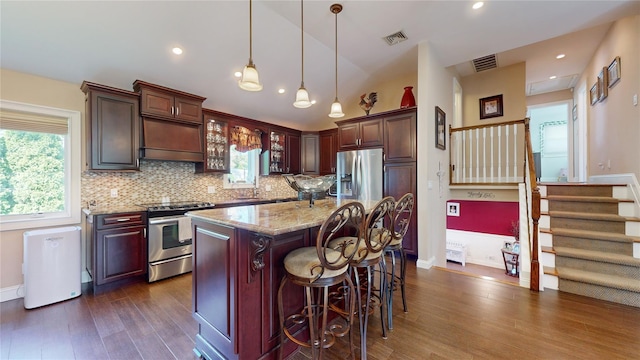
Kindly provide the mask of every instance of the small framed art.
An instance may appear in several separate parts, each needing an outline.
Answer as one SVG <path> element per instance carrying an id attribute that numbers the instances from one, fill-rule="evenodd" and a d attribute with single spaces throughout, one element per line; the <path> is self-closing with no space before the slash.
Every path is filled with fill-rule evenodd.
<path id="1" fill-rule="evenodd" d="M 444 111 L 437 106 L 435 108 L 435 140 L 436 148 L 443 150 L 447 149 L 446 148 L 446 115 Z"/>
<path id="2" fill-rule="evenodd" d="M 496 117 L 503 116 L 503 95 L 501 94 L 493 96 L 489 97 L 479 99 L 480 109 L 480 119 L 484 119 Z"/>
<path id="3" fill-rule="evenodd" d="M 608 71 L 607 67 L 603 67 L 598 76 L 598 82 L 599 101 L 603 101 L 608 95 Z"/>
<path id="4" fill-rule="evenodd" d="M 620 80 L 621 74 L 621 68 L 620 57 L 616 57 L 607 68 L 608 76 L 608 87 L 610 88 Z"/>
<path id="5" fill-rule="evenodd" d="M 599 95 L 598 82 L 596 82 L 590 89 L 590 103 L 591 105 L 595 105 L 599 100 Z"/>

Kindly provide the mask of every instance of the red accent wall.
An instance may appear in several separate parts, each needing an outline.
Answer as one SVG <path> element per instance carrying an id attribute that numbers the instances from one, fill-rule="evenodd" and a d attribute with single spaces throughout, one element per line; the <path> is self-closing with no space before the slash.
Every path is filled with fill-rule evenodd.
<path id="1" fill-rule="evenodd" d="M 516 222 L 519 218 L 519 206 L 518 202 L 471 201 L 465 200 L 449 200 L 449 202 L 460 203 L 458 211 L 460 216 L 447 216 L 447 229 L 461 230 L 466 231 L 485 233 L 511 236 L 512 222 Z"/>

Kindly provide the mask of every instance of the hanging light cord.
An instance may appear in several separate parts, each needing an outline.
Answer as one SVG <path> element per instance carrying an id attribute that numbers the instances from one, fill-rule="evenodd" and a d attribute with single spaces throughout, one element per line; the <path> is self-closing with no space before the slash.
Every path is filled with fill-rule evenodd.
<path id="1" fill-rule="evenodd" d="M 304 15 L 303 4 L 303 0 L 301 0 L 301 51 L 302 55 L 301 68 L 301 84 L 303 88 L 304 86 Z"/>
<path id="2" fill-rule="evenodd" d="M 337 25 L 338 21 L 337 19 L 339 11 L 335 11 L 337 12 L 334 12 L 335 16 L 335 91 L 336 101 L 338 98 L 338 57 L 337 53 L 338 43 L 338 34 L 337 36 L 338 27 Z"/>
<path id="3" fill-rule="evenodd" d="M 250 22 L 249 27 L 250 47 L 249 52 L 250 53 L 249 60 L 249 64 L 253 64 L 252 57 L 252 0 L 250 0 L 249 3 L 249 18 Z"/>

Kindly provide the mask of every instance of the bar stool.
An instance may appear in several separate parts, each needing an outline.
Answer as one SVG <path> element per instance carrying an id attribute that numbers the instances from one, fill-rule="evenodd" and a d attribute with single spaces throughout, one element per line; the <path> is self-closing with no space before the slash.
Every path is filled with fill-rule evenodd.
<path id="1" fill-rule="evenodd" d="M 384 253 L 390 255 L 391 259 L 391 269 L 387 300 L 387 312 L 389 329 L 393 329 L 392 319 L 393 299 L 393 293 L 397 288 L 396 284 L 399 284 L 401 291 L 404 312 L 408 311 L 406 300 L 405 287 L 406 263 L 406 255 L 403 248 L 402 243 L 410 222 L 414 206 L 414 197 L 412 193 L 405 193 L 396 203 L 394 212 L 393 229 L 394 236 L 389 245 L 384 249 Z M 396 251 L 399 255 L 400 261 L 400 276 L 396 275 L 395 270 L 395 255 Z"/>
<path id="2" fill-rule="evenodd" d="M 355 285 L 357 293 L 357 312 L 359 321 L 361 340 L 361 359 L 366 359 L 366 338 L 369 315 L 374 311 L 375 307 L 379 307 L 382 328 L 383 338 L 387 338 L 382 307 L 386 305 L 387 284 L 385 263 L 383 259 L 383 251 L 393 239 L 391 230 L 393 225 L 393 217 L 395 205 L 394 197 L 385 197 L 376 204 L 367 217 L 364 226 L 364 233 L 360 240 L 353 237 L 339 238 L 332 241 L 328 246 L 350 253 L 357 247 L 357 253 L 350 262 L 350 267 L 352 275 L 355 280 Z M 377 266 L 380 276 L 379 291 L 377 295 L 373 294 L 373 275 Z M 366 288 L 366 295 L 361 294 L 362 288 Z M 364 283 L 361 283 L 360 274 L 364 279 Z M 365 269 L 361 275 L 359 269 Z M 377 305 L 371 302 L 376 299 Z"/>
<path id="3" fill-rule="evenodd" d="M 283 261 L 286 273 L 281 282 L 277 298 L 281 332 L 279 358 L 282 359 L 284 342 L 289 339 L 300 346 L 311 348 L 312 359 L 322 359 L 324 350 L 334 344 L 336 337 L 342 337 L 349 332 L 349 345 L 352 359 L 355 359 L 354 345 L 350 330 L 355 309 L 355 288 L 348 274 L 349 264 L 355 256 L 359 245 L 366 211 L 360 202 L 351 202 L 341 206 L 332 213 L 321 226 L 317 236 L 316 246 L 299 248 L 288 253 Z M 305 306 L 300 313 L 292 314 L 285 319 L 282 290 L 288 282 L 305 288 Z M 343 318 L 346 324 L 327 324 L 329 310 L 328 303 L 330 287 L 344 282 L 348 285 L 341 288 L 344 296 L 344 309 L 338 314 L 347 314 Z M 346 242 L 352 239 L 344 237 L 345 232 L 356 236 L 355 247 L 340 246 L 341 251 L 336 250 L 328 245 L 337 237 L 342 237 Z M 309 341 L 297 339 L 288 328 L 305 324 L 309 327 Z"/>

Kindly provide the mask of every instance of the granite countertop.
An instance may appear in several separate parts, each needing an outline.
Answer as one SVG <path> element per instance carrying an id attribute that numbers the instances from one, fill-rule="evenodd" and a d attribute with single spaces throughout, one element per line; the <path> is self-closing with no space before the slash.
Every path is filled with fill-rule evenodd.
<path id="1" fill-rule="evenodd" d="M 273 236 L 313 227 L 320 226 L 337 207 L 355 200 L 339 200 L 331 197 L 330 199 L 316 200 L 314 207 L 309 207 L 309 201 L 305 200 L 257 205 L 252 205 L 215 209 L 192 211 L 185 214 L 195 219 L 252 231 Z M 367 212 L 376 205 L 377 201 L 361 201 Z"/>
<path id="2" fill-rule="evenodd" d="M 89 208 L 83 208 L 82 210 L 83 214 L 88 215 L 98 215 L 113 214 L 122 213 L 141 212 L 145 212 L 146 208 L 136 205 L 120 205 L 116 206 L 101 206 Z"/>

